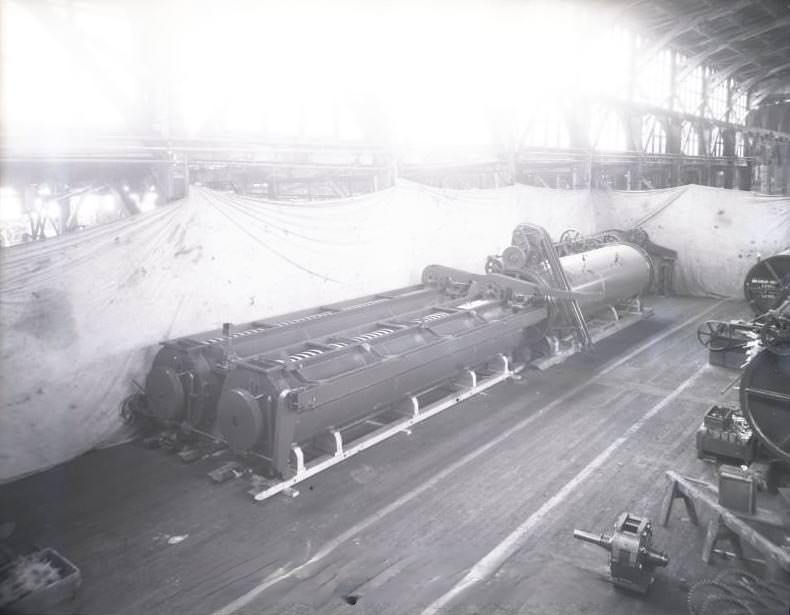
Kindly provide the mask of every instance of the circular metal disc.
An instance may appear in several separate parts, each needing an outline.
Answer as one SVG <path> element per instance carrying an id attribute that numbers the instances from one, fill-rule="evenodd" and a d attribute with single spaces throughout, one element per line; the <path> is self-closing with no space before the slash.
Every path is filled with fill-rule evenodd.
<path id="1" fill-rule="evenodd" d="M 257 400 L 248 391 L 236 388 L 223 391 L 218 404 L 218 423 L 220 432 L 233 450 L 239 452 L 250 451 L 260 439 L 263 431 L 263 416 Z"/>
<path id="2" fill-rule="evenodd" d="M 745 278 L 744 285 L 744 295 L 756 314 L 760 315 L 778 306 L 785 290 L 790 286 L 790 254 L 781 253 L 768 258 L 757 263 L 750 269 Z"/>
<path id="3" fill-rule="evenodd" d="M 743 374 L 740 387 L 741 407 L 755 434 L 769 450 L 784 460 L 790 460 L 790 356 L 781 356 L 764 350 L 750 361 Z"/>
<path id="4" fill-rule="evenodd" d="M 502 255 L 502 260 L 507 270 L 517 270 L 522 269 L 526 265 L 527 259 L 526 253 L 522 248 L 514 246 L 509 246 L 504 251 Z"/>
<path id="5" fill-rule="evenodd" d="M 164 421 L 177 421 L 181 419 L 185 410 L 185 396 L 182 383 L 174 369 L 170 368 L 154 367 L 146 377 L 145 390 L 148 403 L 155 416 Z"/>

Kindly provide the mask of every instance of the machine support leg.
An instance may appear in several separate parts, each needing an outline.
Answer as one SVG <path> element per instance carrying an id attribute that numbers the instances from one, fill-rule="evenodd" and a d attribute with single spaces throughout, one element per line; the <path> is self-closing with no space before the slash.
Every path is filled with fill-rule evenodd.
<path id="1" fill-rule="evenodd" d="M 466 380 L 465 385 L 466 388 L 472 388 L 476 387 L 477 383 L 477 377 L 476 373 L 472 370 L 465 370 L 464 375 Z"/>
<path id="2" fill-rule="evenodd" d="M 335 446 L 334 457 L 343 456 L 343 441 L 341 433 L 337 430 L 332 430 L 332 434 L 334 438 Z"/>
<path id="3" fill-rule="evenodd" d="M 419 417 L 420 413 L 420 406 L 419 401 L 416 396 L 412 396 L 409 398 L 412 406 L 412 414 L 413 418 Z"/>
<path id="4" fill-rule="evenodd" d="M 295 462 L 295 470 L 296 476 L 300 476 L 305 472 L 304 454 L 301 448 L 296 445 L 292 445 L 291 449 L 294 456 Z"/>
<path id="5" fill-rule="evenodd" d="M 420 404 L 418 398 L 415 396 L 410 396 L 399 403 L 396 407 L 396 411 L 403 416 L 411 418 L 418 418 L 420 415 Z"/>

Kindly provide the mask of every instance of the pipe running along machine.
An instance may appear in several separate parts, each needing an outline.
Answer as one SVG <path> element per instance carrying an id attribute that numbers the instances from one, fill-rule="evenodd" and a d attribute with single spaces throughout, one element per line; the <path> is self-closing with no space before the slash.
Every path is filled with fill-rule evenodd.
<path id="1" fill-rule="evenodd" d="M 255 477 L 252 493 L 259 501 L 280 492 L 293 493 L 295 484 L 514 375 L 517 370 L 553 355 L 581 349 L 644 315 L 638 298 L 652 284 L 653 268 L 650 255 L 637 245 L 616 241 L 560 257 L 555 246 L 543 228 L 527 224 L 517 227 L 512 244 L 501 257 L 488 257 L 502 264 L 480 275 L 435 264 L 425 268 L 419 285 L 287 315 L 164 342 L 146 379 L 145 393 L 124 406 L 127 418 L 143 418 L 148 426 L 177 439 L 181 448 L 189 449 L 197 436 L 224 448 L 236 458 L 226 466 L 247 468 Z"/>

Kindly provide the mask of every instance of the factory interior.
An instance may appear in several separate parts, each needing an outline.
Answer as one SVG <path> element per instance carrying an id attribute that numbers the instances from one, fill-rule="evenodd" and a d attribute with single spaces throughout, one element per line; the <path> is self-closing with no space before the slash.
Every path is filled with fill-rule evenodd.
<path id="1" fill-rule="evenodd" d="M 769 615 L 790 613 L 790 3 L 786 0 L 259 0 L 0 0 L 0 613 L 38 615 L 405 615 Z"/>

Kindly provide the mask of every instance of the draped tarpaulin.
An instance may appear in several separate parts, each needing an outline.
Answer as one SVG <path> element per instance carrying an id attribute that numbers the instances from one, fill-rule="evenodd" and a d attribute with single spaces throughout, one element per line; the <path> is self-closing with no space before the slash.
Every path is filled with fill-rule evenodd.
<path id="1" fill-rule="evenodd" d="M 765 255 L 790 241 L 790 205 L 787 199 L 764 200 L 747 193 L 693 187 L 647 193 L 590 193 L 515 186 L 496 190 L 451 191 L 408 183 L 364 197 L 309 204 L 282 204 L 193 188 L 189 199 L 141 215 L 76 234 L 3 249 L 0 253 L 0 313 L 2 364 L 0 371 L 0 482 L 56 464 L 95 447 L 122 439 L 125 434 L 118 415 L 119 402 L 144 380 L 146 366 L 160 340 L 218 327 L 223 322 L 241 322 L 416 283 L 425 264 L 438 263 L 481 272 L 487 254 L 500 252 L 508 244 L 513 227 L 524 220 L 546 226 L 553 237 L 569 226 L 584 232 L 617 226 L 623 227 L 655 213 L 645 226 L 655 241 L 678 250 L 683 289 L 695 293 L 738 294 L 743 272 L 759 252 Z M 726 240 L 711 247 L 712 238 Z"/>
<path id="2" fill-rule="evenodd" d="M 653 241 L 678 252 L 674 287 L 677 293 L 700 296 L 741 297 L 744 278 L 750 267 L 761 258 L 765 258 L 790 247 L 790 198 L 760 195 L 747 192 L 693 185 L 663 190 L 627 192 L 594 193 L 592 199 L 598 229 L 638 226 L 646 230 Z"/>

